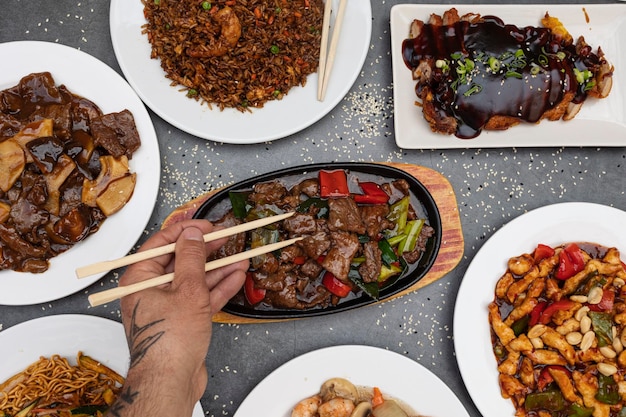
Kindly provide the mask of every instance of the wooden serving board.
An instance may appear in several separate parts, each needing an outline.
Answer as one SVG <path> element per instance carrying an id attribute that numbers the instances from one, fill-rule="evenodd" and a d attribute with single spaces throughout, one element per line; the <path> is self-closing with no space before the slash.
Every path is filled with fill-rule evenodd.
<path id="1" fill-rule="evenodd" d="M 436 203 L 441 217 L 442 227 L 442 242 L 435 262 L 427 274 L 412 286 L 382 301 L 386 301 L 402 296 L 415 291 L 441 278 L 454 269 L 460 261 L 464 252 L 464 240 L 456 198 L 451 184 L 443 175 L 436 171 L 422 166 L 402 163 L 384 163 L 384 164 L 400 169 L 417 178 L 430 192 Z M 199 207 L 212 195 L 219 190 L 215 190 L 195 198 L 176 209 L 164 220 L 162 228 L 183 220 L 192 218 Z M 220 312 L 214 316 L 214 322 L 223 323 L 233 323 L 242 324 L 289 320 L 293 319 L 259 319 L 236 316 L 225 312 Z"/>

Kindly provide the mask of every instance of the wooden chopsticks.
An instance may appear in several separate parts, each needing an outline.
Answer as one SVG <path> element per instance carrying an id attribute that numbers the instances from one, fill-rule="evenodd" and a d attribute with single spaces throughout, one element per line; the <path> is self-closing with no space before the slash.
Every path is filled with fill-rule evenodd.
<path id="1" fill-rule="evenodd" d="M 338 10 L 334 25 L 330 46 L 328 46 L 328 41 L 330 28 L 331 6 L 333 0 L 325 0 L 321 45 L 320 48 L 320 56 L 318 74 L 318 86 L 317 99 L 322 102 L 325 97 L 329 79 L 334 62 L 341 29 L 345 14 L 347 0 L 339 0 Z"/>
<path id="2" fill-rule="evenodd" d="M 140 252 L 123 257 L 116 260 L 105 261 L 82 267 L 76 269 L 76 274 L 78 278 L 83 278 L 97 273 L 110 271 L 117 268 L 162 255 L 174 252 L 175 246 L 175 242 L 168 245 Z M 209 233 L 204 236 L 204 242 L 208 242 L 265 226 L 285 219 L 293 215 L 294 211 L 282 214 L 273 216 L 245 223 L 232 227 Z"/>
<path id="3" fill-rule="evenodd" d="M 88 297 L 89 302 L 92 307 L 104 304 L 142 290 L 150 288 L 171 282 L 174 278 L 174 273 L 170 273 L 133 284 L 119 287 L 93 294 Z M 209 262 L 205 264 L 205 272 L 207 272 L 224 266 L 283 248 L 303 239 L 303 237 L 299 237 L 288 240 L 263 246 Z"/>

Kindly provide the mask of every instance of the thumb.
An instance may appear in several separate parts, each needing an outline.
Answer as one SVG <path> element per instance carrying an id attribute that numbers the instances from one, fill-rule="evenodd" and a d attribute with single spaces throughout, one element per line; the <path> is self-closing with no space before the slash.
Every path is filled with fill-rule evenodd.
<path id="1" fill-rule="evenodd" d="M 195 227 L 186 227 L 181 233 L 176 242 L 175 250 L 174 271 L 174 279 L 172 285 L 175 288 L 185 287 L 190 286 L 192 291 L 196 289 L 201 285 L 205 287 L 205 273 L 204 268 L 207 255 L 202 231 Z"/>

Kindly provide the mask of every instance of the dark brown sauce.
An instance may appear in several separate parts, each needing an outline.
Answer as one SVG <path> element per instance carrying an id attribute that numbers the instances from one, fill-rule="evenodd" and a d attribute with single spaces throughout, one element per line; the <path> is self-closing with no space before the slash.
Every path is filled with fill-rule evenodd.
<path id="1" fill-rule="evenodd" d="M 503 22 L 499 17 L 485 15 L 479 23 L 460 21 L 450 25 L 438 25 L 424 24 L 421 33 L 416 38 L 404 40 L 402 48 L 405 65 L 412 69 L 425 59 L 446 60 L 450 63 L 450 70 L 446 72 L 439 69 L 434 70 L 430 85 L 434 95 L 436 109 L 445 116 L 453 116 L 458 122 L 456 137 L 471 138 L 478 136 L 489 119 L 496 115 L 507 116 L 533 123 L 538 122 L 546 112 L 560 103 L 566 93 L 575 93 L 574 102 L 582 102 L 587 95 L 575 80 L 574 68 L 581 70 L 587 69 L 587 60 L 598 61 L 589 50 L 577 54 L 573 45 L 563 46 L 553 37 L 549 29 L 529 26 L 520 28 Z M 459 82 L 455 64 L 466 59 L 472 60 L 475 66 L 463 82 Z M 489 63 L 489 57 L 497 58 L 499 69 L 495 70 Z M 507 75 L 511 69 L 516 73 Z M 418 94 L 421 86 L 417 83 Z"/>

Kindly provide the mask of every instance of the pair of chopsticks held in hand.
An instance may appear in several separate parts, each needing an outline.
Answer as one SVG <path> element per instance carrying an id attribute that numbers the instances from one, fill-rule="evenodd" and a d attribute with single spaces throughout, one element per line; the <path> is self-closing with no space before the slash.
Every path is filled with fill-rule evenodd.
<path id="1" fill-rule="evenodd" d="M 116 260 L 100 262 L 76 269 L 77 278 L 81 278 L 125 266 L 148 259 L 167 254 L 173 253 L 175 249 L 175 243 L 132 254 Z M 154 287 L 171 282 L 174 278 L 174 272 L 126 286 L 122 286 L 90 295 L 88 298 L 91 306 L 96 306 L 104 304 L 145 289 Z M 302 239 L 303 238 L 296 238 L 263 246 L 209 262 L 205 264 L 205 272 L 209 271 L 247 259 L 286 247 Z M 294 211 L 269 217 L 209 233 L 203 236 L 205 243 L 251 230 L 277 222 L 292 216 Z"/>
<path id="2" fill-rule="evenodd" d="M 347 0 L 339 0 L 338 9 L 329 46 L 328 42 L 330 27 L 331 12 L 333 0 L 325 0 L 321 43 L 320 48 L 320 54 L 318 74 L 318 86 L 317 97 L 318 101 L 323 101 L 325 97 L 330 74 L 333 66 L 340 34 L 341 28 L 345 14 Z"/>

